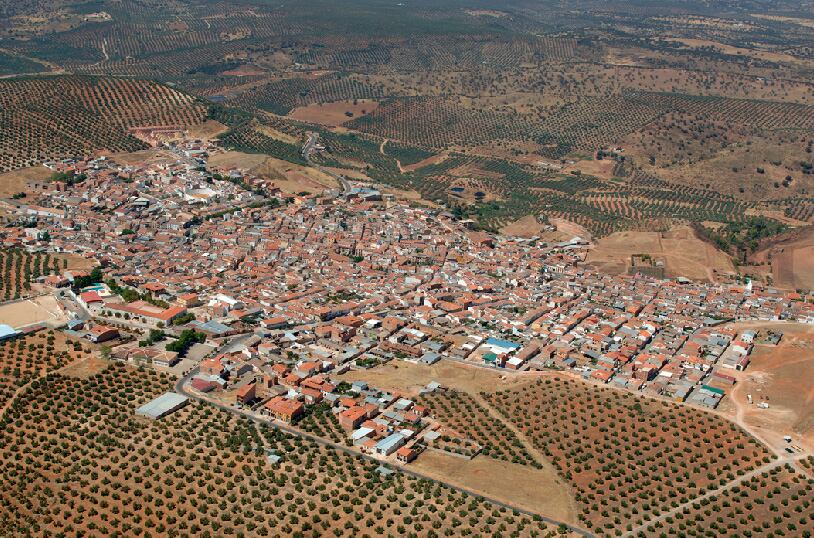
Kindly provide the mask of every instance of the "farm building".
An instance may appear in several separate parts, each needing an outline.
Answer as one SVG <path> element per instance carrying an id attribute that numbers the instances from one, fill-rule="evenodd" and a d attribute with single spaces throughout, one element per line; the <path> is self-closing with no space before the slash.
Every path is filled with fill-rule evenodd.
<path id="1" fill-rule="evenodd" d="M 387 456 L 391 454 L 405 444 L 405 438 L 399 433 L 393 433 L 376 444 L 374 449 L 377 454 Z"/>
<path id="2" fill-rule="evenodd" d="M 520 348 L 521 346 L 512 342 L 491 337 L 483 343 L 483 347 L 488 349 L 495 354 L 507 354 Z"/>
<path id="3" fill-rule="evenodd" d="M 10 326 L 5 324 L 0 324 L 0 341 L 4 341 L 15 337 L 20 333 L 14 329 Z"/>
<path id="4" fill-rule="evenodd" d="M 161 418 L 182 408 L 188 403 L 189 399 L 186 397 L 173 392 L 168 392 L 143 405 L 136 410 L 136 414 L 150 418 L 155 419 Z"/>

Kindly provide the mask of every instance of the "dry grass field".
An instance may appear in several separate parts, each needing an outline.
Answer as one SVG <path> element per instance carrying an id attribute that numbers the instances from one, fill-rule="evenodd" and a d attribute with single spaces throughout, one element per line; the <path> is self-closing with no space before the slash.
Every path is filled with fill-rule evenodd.
<path id="1" fill-rule="evenodd" d="M 579 171 L 580 173 L 597 177 L 603 179 L 610 179 L 614 176 L 613 172 L 616 162 L 612 159 L 591 159 L 589 160 L 581 160 L 562 169 L 562 172 L 569 174 L 575 171 Z"/>
<path id="2" fill-rule="evenodd" d="M 0 323 L 6 324 L 16 329 L 42 323 L 53 326 L 60 326 L 69 319 L 53 296 L 47 295 L 17 301 L 0 304 Z"/>
<path id="3" fill-rule="evenodd" d="M 29 182 L 45 180 L 53 174 L 53 171 L 44 166 L 33 166 L 0 174 L 0 197 L 10 197 L 16 194 L 30 192 Z"/>
<path id="4" fill-rule="evenodd" d="M 366 115 L 376 110 L 378 106 L 378 101 L 362 99 L 361 100 L 333 102 L 329 103 L 316 103 L 298 107 L 291 111 L 288 115 L 290 118 L 311 123 L 333 127 L 341 125 L 346 122 L 358 117 Z"/>
<path id="5" fill-rule="evenodd" d="M 427 158 L 412 164 L 404 166 L 400 166 L 400 171 L 403 173 L 413 172 L 422 168 L 433 165 L 439 164 L 443 162 L 448 158 L 448 154 L 444 153 L 441 153 Z"/>
<path id="6" fill-rule="evenodd" d="M 787 17 L 762 14 L 756 13 L 751 14 L 751 16 L 756 18 L 777 21 L 814 28 L 814 19 L 808 18 Z"/>
<path id="7" fill-rule="evenodd" d="M 742 421 L 773 445 L 781 449 L 785 444 L 783 436 L 790 435 L 800 444 L 814 452 L 814 368 L 814 327 L 805 324 L 785 323 L 762 324 L 736 324 L 736 328 L 753 327 L 763 331 L 770 330 L 781 331 L 784 335 L 779 345 L 756 345 L 751 355 L 751 363 L 745 371 L 738 373 L 738 383 L 731 395 L 732 401 L 722 409 L 734 419 Z M 769 409 L 761 409 L 756 406 L 761 401 L 769 404 Z M 752 396 L 754 404 L 749 406 L 748 395 Z"/>
<path id="8" fill-rule="evenodd" d="M 612 274 L 626 274 L 631 264 L 631 256 L 637 254 L 648 254 L 655 258 L 661 258 L 665 261 L 666 277 L 683 277 L 696 280 L 716 281 L 719 275 L 736 272 L 731 259 L 712 245 L 697 238 L 691 228 L 682 225 L 665 232 L 642 232 L 638 231 L 618 232 L 597 240 L 595 247 L 590 250 L 586 262 L 600 270 Z"/>
<path id="9" fill-rule="evenodd" d="M 249 173 L 272 181 L 286 193 L 317 192 L 338 187 L 337 183 L 332 177 L 313 168 L 295 164 L 261 154 L 249 154 L 231 151 L 211 156 L 207 165 L 211 169 L 218 169 L 226 171 L 234 169 L 243 170 Z"/>
<path id="10" fill-rule="evenodd" d="M 400 361 L 392 361 L 384 365 L 366 370 L 351 370 L 339 377 L 348 382 L 363 380 L 376 387 L 394 391 L 414 397 L 431 381 L 436 381 L 446 387 L 465 392 L 478 394 L 483 391 L 492 391 L 516 386 L 524 382 L 522 378 L 512 375 L 504 376 L 498 372 L 455 362 L 443 360 L 431 366 Z"/>
<path id="11" fill-rule="evenodd" d="M 506 235 L 520 237 L 526 237 L 540 236 L 543 232 L 545 225 L 538 220 L 534 215 L 528 215 L 505 226 L 500 229 L 501 234 Z"/>
<path id="12" fill-rule="evenodd" d="M 770 137 L 750 139 L 745 138 L 724 148 L 712 151 L 704 158 L 699 158 L 700 149 L 695 149 L 695 156 L 679 157 L 674 165 L 659 158 L 656 166 L 647 165 L 647 156 L 653 152 L 650 148 L 640 150 L 633 147 L 631 152 L 644 169 L 654 173 L 668 181 L 690 186 L 707 185 L 713 186 L 717 192 L 750 200 L 773 200 L 796 196 L 804 196 L 814 190 L 814 176 L 801 173 L 800 163 L 812 160 L 807 151 L 806 137 L 797 138 L 792 135 L 782 140 Z M 674 132 L 674 142 L 666 146 L 667 154 L 675 152 L 680 135 Z M 793 181 L 787 185 L 782 184 L 788 175 Z M 729 136 L 734 138 L 732 127 L 727 127 Z M 787 138 L 796 138 L 793 143 Z"/>
<path id="13" fill-rule="evenodd" d="M 729 55 L 749 57 L 770 62 L 798 64 L 802 67 L 813 67 L 814 63 L 791 55 L 778 52 L 765 51 L 734 46 L 710 40 L 686 38 L 669 38 L 669 41 L 676 42 L 691 49 L 711 49 L 724 54 Z"/>
<path id="14" fill-rule="evenodd" d="M 151 148 L 129 152 L 119 152 L 107 154 L 112 160 L 118 164 L 126 166 L 134 166 L 156 164 L 167 164 L 177 161 L 177 156 L 170 151 L 160 148 Z"/>
<path id="15" fill-rule="evenodd" d="M 216 139 L 221 135 L 228 131 L 228 127 L 215 120 L 207 120 L 199 124 L 191 126 L 187 129 L 187 133 L 190 138 L 205 140 L 212 140 Z"/>
<path id="16" fill-rule="evenodd" d="M 566 523 L 577 524 L 576 510 L 569 494 L 567 485 L 561 482 L 550 465 L 540 469 L 479 456 L 470 460 L 434 450 L 426 450 L 410 465 L 417 470 L 428 475 L 451 483 L 494 499 L 503 501 Z"/>
<path id="17" fill-rule="evenodd" d="M 770 265 L 773 284 L 779 287 L 792 290 L 801 289 L 814 289 L 814 227 L 806 227 L 792 232 L 781 237 L 765 249 L 756 253 L 751 257 L 752 261 Z"/>

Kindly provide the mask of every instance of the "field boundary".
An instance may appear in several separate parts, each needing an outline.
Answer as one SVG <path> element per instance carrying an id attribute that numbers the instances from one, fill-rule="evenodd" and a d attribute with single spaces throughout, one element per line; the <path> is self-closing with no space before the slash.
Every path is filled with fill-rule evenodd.
<path id="1" fill-rule="evenodd" d="M 292 435 L 303 438 L 325 447 L 341 451 L 346 454 L 376 463 L 382 464 L 381 460 L 354 450 L 351 448 L 299 430 L 290 426 L 265 420 L 252 413 L 231 407 L 215 402 L 186 390 L 185 385 L 198 373 L 199 369 L 195 367 L 178 380 L 175 385 L 175 391 L 179 394 L 250 420 L 256 424 L 280 430 Z M 402 466 L 393 465 L 401 472 L 419 479 L 431 481 L 452 489 L 484 500 L 499 507 L 540 519 L 545 522 L 556 525 L 564 526 L 570 531 L 586 538 L 596 538 L 596 535 L 586 530 L 510 504 L 484 495 L 469 489 L 440 480 L 419 472 L 407 469 Z"/>

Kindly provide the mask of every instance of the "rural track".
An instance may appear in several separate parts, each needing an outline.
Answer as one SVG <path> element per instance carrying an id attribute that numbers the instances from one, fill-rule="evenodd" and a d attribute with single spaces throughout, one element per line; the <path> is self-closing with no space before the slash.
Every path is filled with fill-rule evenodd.
<path id="1" fill-rule="evenodd" d="M 556 476 L 560 486 L 564 488 L 568 494 L 568 503 L 574 516 L 580 512 L 574 500 L 574 495 L 571 486 L 560 476 L 555 467 L 541 451 L 537 449 L 531 441 L 512 421 L 508 420 L 484 398 L 480 394 L 474 393 L 470 393 L 471 397 L 484 408 L 491 417 L 502 424 L 514 433 L 523 446 L 534 458 L 540 465 L 549 466 Z"/>
<path id="2" fill-rule="evenodd" d="M 311 135 L 302 149 L 302 154 L 308 166 L 309 166 L 337 180 L 341 188 L 341 192 L 336 196 L 338 197 L 349 192 L 351 187 L 348 181 L 341 175 L 333 172 L 312 161 L 311 156 L 311 148 L 318 142 L 318 135 Z"/>
<path id="3" fill-rule="evenodd" d="M 637 536 L 639 533 L 647 531 L 649 527 L 661 522 L 702 501 L 721 494 L 726 491 L 762 473 L 787 464 L 793 464 L 796 458 L 780 458 L 756 468 L 730 481 L 725 484 L 696 497 L 660 515 L 645 522 L 622 535 L 622 538 L 631 538 Z"/>
<path id="4" fill-rule="evenodd" d="M 285 424 L 277 423 L 262 419 L 253 413 L 215 402 L 187 391 L 185 385 L 198 373 L 199 369 L 193 368 L 176 382 L 174 388 L 177 393 L 192 399 L 247 419 L 259 425 L 274 428 L 290 434 L 313 442 L 324 447 L 340 451 L 351 456 L 380 464 L 387 464 L 392 467 L 397 467 L 398 471 L 406 475 L 444 485 L 449 488 L 484 500 L 494 505 L 519 513 L 538 518 L 549 524 L 563 526 L 573 533 L 586 538 L 597 538 L 594 534 L 585 529 L 573 526 L 561 521 L 555 520 L 529 510 L 524 509 L 484 495 L 470 489 L 459 486 L 401 466 L 397 466 L 360 452 L 341 444 L 304 432 Z"/>
<path id="5" fill-rule="evenodd" d="M 17 389 L 8 400 L 7 402 L 0 407 L 0 419 L 4 418 L 6 413 L 12 406 L 18 397 L 31 386 L 31 384 L 46 377 L 51 374 L 60 374 L 67 370 L 87 361 L 90 357 L 87 356 L 62 366 L 54 370 L 47 370 L 43 371 L 38 375 L 19 387 Z"/>

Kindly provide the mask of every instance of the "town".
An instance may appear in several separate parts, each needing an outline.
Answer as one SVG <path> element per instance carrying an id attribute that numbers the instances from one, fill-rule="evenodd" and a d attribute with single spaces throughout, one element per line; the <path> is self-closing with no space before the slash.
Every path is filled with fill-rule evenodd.
<path id="1" fill-rule="evenodd" d="M 4 339 L 45 327 L 60 328 L 71 338 L 96 344 L 105 358 L 167 371 L 178 377 L 176 390 L 139 409 L 139 413 L 156 419 L 180 408 L 192 397 L 295 431 L 309 432 L 388 463 L 408 464 L 429 448 L 472 457 L 483 447 L 434 419 L 430 410 L 411 397 L 365 381 L 365 373 L 392 363 L 432 365 L 444 360 L 519 376 L 552 370 L 593 383 L 714 410 L 735 384 L 734 372 L 748 368 L 752 347 L 758 340 L 777 345 L 783 333 L 729 328 L 726 322 L 750 320 L 814 322 L 814 304 L 805 296 L 737 280 L 714 284 L 660 279 L 641 274 L 609 277 L 582 264 L 589 243 L 578 236 L 562 243 L 486 234 L 442 209 L 422 207 L 371 186 L 342 181 L 340 189 L 314 193 L 285 193 L 273 183 L 237 169 L 209 169 L 207 159 L 221 148 L 195 139 L 166 145 L 173 158 L 127 166 L 107 157 L 46 163 L 55 171 L 51 179 L 34 184 L 34 193 L 0 201 L 11 226 L 3 229 L 3 246 L 41 256 L 71 254 L 93 261 L 93 269 L 75 270 L 40 261 L 31 295 L 54 296 L 58 311 L 33 322 L 3 327 Z M 440 382 L 430 382 L 420 393 L 448 390 Z"/>

